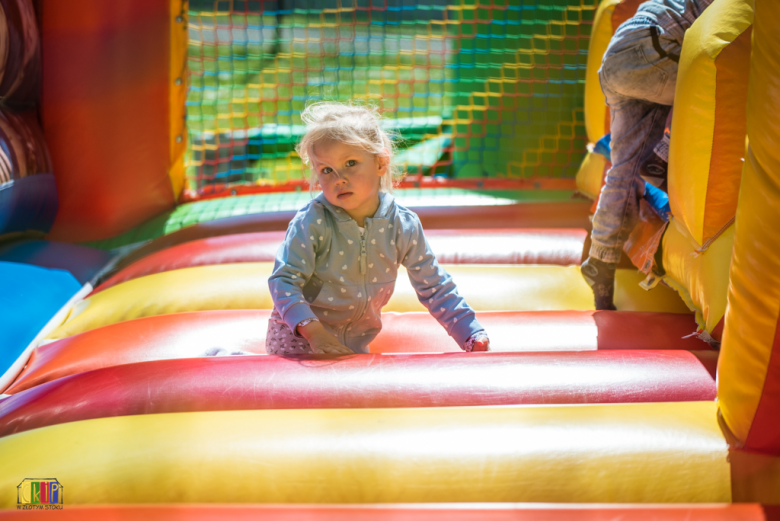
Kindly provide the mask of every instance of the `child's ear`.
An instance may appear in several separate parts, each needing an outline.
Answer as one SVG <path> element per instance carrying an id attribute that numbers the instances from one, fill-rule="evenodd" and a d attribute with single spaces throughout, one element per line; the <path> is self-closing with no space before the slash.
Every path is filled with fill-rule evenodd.
<path id="1" fill-rule="evenodd" d="M 383 152 L 378 155 L 377 158 L 378 168 L 383 175 L 385 169 L 389 167 L 390 159 L 390 154 L 387 149 L 383 149 Z"/>

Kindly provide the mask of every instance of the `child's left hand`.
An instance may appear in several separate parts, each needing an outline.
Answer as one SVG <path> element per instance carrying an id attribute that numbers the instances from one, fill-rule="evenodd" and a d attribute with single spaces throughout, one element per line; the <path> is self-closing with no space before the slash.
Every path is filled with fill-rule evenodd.
<path id="1" fill-rule="evenodd" d="M 487 335 L 484 331 L 479 331 L 481 332 L 476 333 L 469 338 L 464 345 L 463 349 L 467 352 L 483 352 L 490 351 L 490 343 L 489 339 Z"/>

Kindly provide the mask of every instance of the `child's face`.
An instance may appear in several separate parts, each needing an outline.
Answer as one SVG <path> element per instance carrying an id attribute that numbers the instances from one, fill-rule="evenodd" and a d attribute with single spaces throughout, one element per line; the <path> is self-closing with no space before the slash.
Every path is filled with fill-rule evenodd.
<path id="1" fill-rule="evenodd" d="M 344 209 L 359 225 L 363 225 L 363 218 L 373 216 L 379 205 L 380 180 L 388 167 L 387 156 L 376 156 L 362 148 L 330 140 L 323 140 L 312 147 L 310 158 L 325 197 L 330 203 Z"/>

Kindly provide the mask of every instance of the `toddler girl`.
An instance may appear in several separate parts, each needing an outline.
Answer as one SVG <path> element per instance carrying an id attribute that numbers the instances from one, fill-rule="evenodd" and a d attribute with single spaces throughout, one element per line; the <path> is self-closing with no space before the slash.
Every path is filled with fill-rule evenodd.
<path id="1" fill-rule="evenodd" d="M 323 102 L 308 106 L 301 115 L 308 129 L 297 149 L 302 160 L 311 167 L 311 186 L 321 188 L 323 192 L 298 212 L 289 225 L 285 240 L 277 253 L 274 270 L 268 282 L 275 306 L 269 321 L 266 345 L 268 354 L 338 354 L 367 353 L 369 344 L 381 330 L 380 311 L 392 295 L 399 265 L 404 265 L 421 302 L 465 351 L 488 351 L 489 340 L 473 311 L 459 294 L 451 277 L 439 266 L 425 239 L 418 215 L 395 202 L 391 194 L 394 172 L 391 164 L 393 144 L 387 132 L 380 128 L 378 114 L 369 108 L 338 103 Z"/>

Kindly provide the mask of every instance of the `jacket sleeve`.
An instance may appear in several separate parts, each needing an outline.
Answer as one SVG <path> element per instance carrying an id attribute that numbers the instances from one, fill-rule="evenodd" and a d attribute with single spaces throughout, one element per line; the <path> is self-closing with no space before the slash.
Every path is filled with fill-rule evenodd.
<path id="1" fill-rule="evenodd" d="M 418 296 L 419 300 L 462 348 L 470 336 L 484 329 L 476 319 L 476 314 L 459 294 L 452 278 L 438 263 L 425 238 L 419 218 L 415 215 L 404 223 L 403 243 L 398 245 L 403 249 L 402 263 L 406 268 L 411 282 Z"/>
<path id="2" fill-rule="evenodd" d="M 303 288 L 310 279 L 315 269 L 316 256 L 326 242 L 325 232 L 327 228 L 324 224 L 324 215 L 312 204 L 298 213 L 290 223 L 283 243 L 277 251 L 273 273 L 268 279 L 269 288 L 276 309 L 292 332 L 297 336 L 296 327 L 302 320 L 317 318 L 304 298 Z"/>

